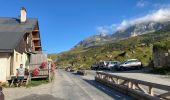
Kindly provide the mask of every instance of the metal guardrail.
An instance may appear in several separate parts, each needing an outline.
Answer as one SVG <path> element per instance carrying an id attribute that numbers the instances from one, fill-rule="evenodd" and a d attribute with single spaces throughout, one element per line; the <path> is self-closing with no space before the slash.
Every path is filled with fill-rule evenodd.
<path id="1" fill-rule="evenodd" d="M 149 100 L 157 100 L 161 99 L 170 100 L 170 86 L 163 85 L 149 82 L 144 81 L 135 79 L 128 78 L 120 76 L 114 75 L 110 73 L 102 72 L 96 72 L 96 75 L 95 80 L 105 84 L 119 91 L 127 94 L 137 99 L 144 100 L 148 99 Z M 153 90 L 157 90 L 156 89 L 162 92 L 157 92 Z"/>

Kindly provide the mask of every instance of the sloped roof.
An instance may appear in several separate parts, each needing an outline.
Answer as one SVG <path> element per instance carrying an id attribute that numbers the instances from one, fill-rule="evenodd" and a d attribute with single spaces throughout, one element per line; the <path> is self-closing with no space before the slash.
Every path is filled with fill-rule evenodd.
<path id="1" fill-rule="evenodd" d="M 20 23 L 20 20 L 17 18 L 4 18 L 0 17 L 0 52 L 4 52 L 7 51 L 7 52 L 11 51 L 16 48 L 17 45 L 23 37 L 26 32 L 31 32 L 36 25 L 38 21 L 39 20 L 31 18 L 27 19 L 26 23 Z"/>

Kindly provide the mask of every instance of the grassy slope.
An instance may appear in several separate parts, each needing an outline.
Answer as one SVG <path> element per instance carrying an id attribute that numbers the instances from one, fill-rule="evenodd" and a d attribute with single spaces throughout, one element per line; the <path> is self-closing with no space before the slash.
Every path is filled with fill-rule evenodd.
<path id="1" fill-rule="evenodd" d="M 115 41 L 113 42 L 115 43 L 109 43 L 101 46 L 97 46 L 86 48 L 76 48 L 69 51 L 58 54 L 53 54 L 47 55 L 53 59 L 59 58 L 57 63 L 60 64 L 66 64 L 73 63 L 76 68 L 81 66 L 81 65 L 85 68 L 89 68 L 92 63 L 98 62 L 101 60 L 118 60 L 120 61 L 131 58 L 136 58 L 142 61 L 142 63 L 146 65 L 149 63 L 150 59 L 152 56 L 152 48 L 154 43 L 160 41 L 170 40 L 170 25 L 165 28 L 159 31 L 152 33 L 139 36 L 130 38 L 125 40 Z M 128 54 L 125 56 L 121 56 L 121 52 L 122 53 L 125 52 Z"/>

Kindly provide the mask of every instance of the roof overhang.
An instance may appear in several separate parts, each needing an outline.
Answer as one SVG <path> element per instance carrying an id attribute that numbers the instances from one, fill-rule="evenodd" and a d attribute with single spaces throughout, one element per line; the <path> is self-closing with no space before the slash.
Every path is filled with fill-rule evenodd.
<path id="1" fill-rule="evenodd" d="M 0 53 L 12 53 L 13 51 L 14 50 L 6 49 L 0 49 Z"/>

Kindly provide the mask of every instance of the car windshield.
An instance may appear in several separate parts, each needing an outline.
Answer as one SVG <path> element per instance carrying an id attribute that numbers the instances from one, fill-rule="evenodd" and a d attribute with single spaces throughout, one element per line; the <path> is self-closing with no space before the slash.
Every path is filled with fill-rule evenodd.
<path id="1" fill-rule="evenodd" d="M 117 64 L 119 62 L 111 62 L 111 64 Z"/>
<path id="2" fill-rule="evenodd" d="M 105 65 L 109 64 L 109 61 L 105 61 L 104 63 Z"/>
<path id="3" fill-rule="evenodd" d="M 124 61 L 119 64 L 123 64 L 128 61 Z"/>
<path id="4" fill-rule="evenodd" d="M 131 60 L 128 62 L 138 62 L 138 60 Z"/>

